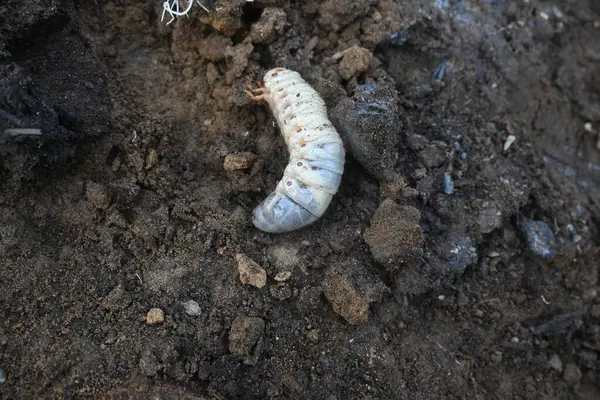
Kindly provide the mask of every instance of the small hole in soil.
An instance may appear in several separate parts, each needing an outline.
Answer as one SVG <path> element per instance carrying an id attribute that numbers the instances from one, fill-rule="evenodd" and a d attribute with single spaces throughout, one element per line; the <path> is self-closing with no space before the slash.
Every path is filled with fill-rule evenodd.
<path id="1" fill-rule="evenodd" d="M 106 164 L 110 166 L 115 160 L 119 155 L 119 147 L 117 146 L 113 146 L 109 152 L 106 159 Z"/>
<path id="2" fill-rule="evenodd" d="M 258 61 L 261 66 L 265 68 L 269 68 L 271 67 L 273 62 L 273 58 L 270 51 L 267 46 L 256 45 L 255 48 L 255 53 L 259 55 L 259 57 Z"/>
<path id="3" fill-rule="evenodd" d="M 67 111 L 61 110 L 57 110 L 58 124 L 67 129 L 73 131 L 77 131 L 83 128 L 81 121 L 76 115 Z"/>
<path id="4" fill-rule="evenodd" d="M 243 6 L 242 11 L 243 12 L 242 17 L 242 22 L 245 24 L 251 24 L 258 21 L 262 15 L 263 9 L 252 5 L 248 3 Z"/>

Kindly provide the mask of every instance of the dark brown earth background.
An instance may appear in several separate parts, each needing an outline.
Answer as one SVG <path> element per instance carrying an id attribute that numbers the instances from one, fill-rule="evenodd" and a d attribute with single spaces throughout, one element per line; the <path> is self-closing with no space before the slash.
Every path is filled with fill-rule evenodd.
<path id="1" fill-rule="evenodd" d="M 600 399 L 600 304 L 598 279 L 600 234 L 600 5 L 597 1 L 307 0 L 207 0 L 167 26 L 160 0 L 126 1 L 20 0 L 0 3 L 0 397 L 8 399 L 112 398 L 207 399 Z M 325 98 L 331 119 L 345 141 L 348 154 L 343 182 L 326 214 L 314 225 L 291 234 L 269 235 L 251 225 L 251 211 L 275 187 L 287 162 L 288 152 L 268 106 L 250 101 L 242 89 L 275 66 L 297 70 Z M 41 135 L 14 135 L 26 128 L 40 129 Z"/>

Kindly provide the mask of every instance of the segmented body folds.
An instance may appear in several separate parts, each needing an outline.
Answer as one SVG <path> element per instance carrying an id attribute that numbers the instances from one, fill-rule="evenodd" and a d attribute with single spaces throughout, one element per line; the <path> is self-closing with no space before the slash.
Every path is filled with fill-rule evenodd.
<path id="1" fill-rule="evenodd" d="M 266 73 L 260 88 L 246 92 L 255 100 L 266 100 L 271 108 L 289 150 L 290 158 L 281 180 L 275 190 L 253 211 L 253 223 L 258 229 L 272 233 L 282 233 L 302 228 L 316 221 L 324 214 L 339 186 L 344 168 L 345 152 L 341 138 L 328 118 L 325 103 L 316 91 L 302 79 L 299 73 L 287 69 L 275 68 Z"/>

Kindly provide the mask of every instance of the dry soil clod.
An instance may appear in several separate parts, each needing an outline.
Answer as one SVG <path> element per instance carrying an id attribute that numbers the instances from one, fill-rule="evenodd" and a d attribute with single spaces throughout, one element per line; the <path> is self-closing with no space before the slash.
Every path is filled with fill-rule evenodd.
<path id="1" fill-rule="evenodd" d="M 261 350 L 265 325 L 264 319 L 258 317 L 238 316 L 233 320 L 229 334 L 229 351 L 237 357 L 243 359 L 246 364 L 253 365 L 258 361 L 258 356 Z"/>
<path id="2" fill-rule="evenodd" d="M 368 245 L 375 260 L 380 263 L 388 270 L 397 269 L 402 265 L 413 260 L 422 254 L 422 249 L 424 237 L 420 224 L 420 213 L 416 208 L 408 206 L 401 206 L 389 199 L 384 199 L 372 218 L 371 225 L 364 234 L 364 238 Z"/>

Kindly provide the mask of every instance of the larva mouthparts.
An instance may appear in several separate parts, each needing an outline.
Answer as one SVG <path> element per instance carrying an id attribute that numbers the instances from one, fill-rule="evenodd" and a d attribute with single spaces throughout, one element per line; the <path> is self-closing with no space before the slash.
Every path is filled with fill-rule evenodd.
<path id="1" fill-rule="evenodd" d="M 269 104 L 289 150 L 290 158 L 282 178 L 275 189 L 253 212 L 253 224 L 260 230 L 271 233 L 281 233 L 297 230 L 313 223 L 323 215 L 339 187 L 344 169 L 345 152 L 342 140 L 328 118 L 325 103 L 319 95 L 297 72 L 283 68 L 274 68 L 266 73 L 260 87 L 256 89 L 247 88 L 246 92 L 251 99 L 258 101 L 264 99 Z"/>

